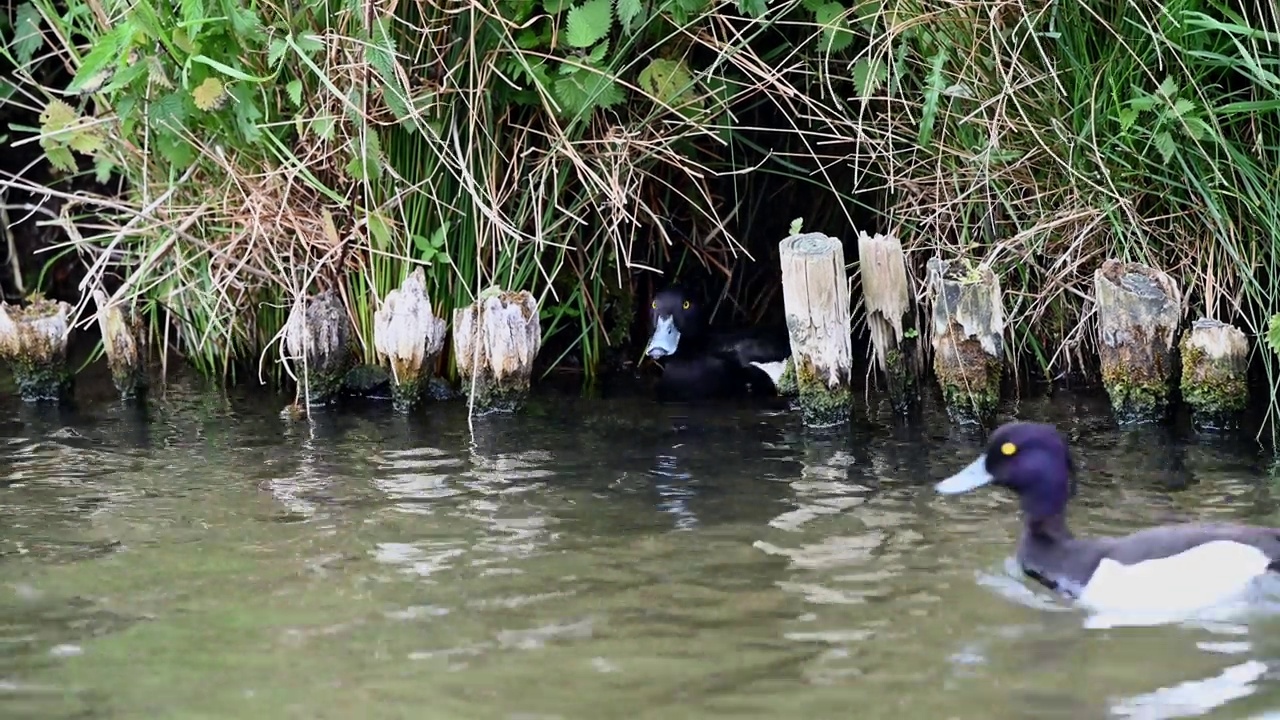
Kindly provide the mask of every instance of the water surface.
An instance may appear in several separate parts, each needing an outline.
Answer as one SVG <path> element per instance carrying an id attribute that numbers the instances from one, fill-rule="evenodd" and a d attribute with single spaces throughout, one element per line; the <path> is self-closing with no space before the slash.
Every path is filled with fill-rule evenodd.
<path id="1" fill-rule="evenodd" d="M 82 402 L 76 410 L 0 406 L 0 718 L 862 718 L 990 720 L 1021 718 L 1261 718 L 1280 710 L 1280 620 L 1206 626 L 1085 630 L 1082 616 L 1016 575 L 1010 564 L 1018 526 L 1012 499 L 995 491 L 945 498 L 929 486 L 974 457 L 981 439 L 933 412 L 912 429 L 865 418 L 841 432 L 804 431 L 795 414 L 746 404 L 694 410 L 631 398 L 538 397 L 523 416 L 478 419 L 472 436 L 461 404 L 437 405 L 410 419 L 376 408 L 296 423 L 278 417 L 283 400 L 248 391 L 228 397 L 179 382 L 157 399 L 145 419 L 108 401 Z M 1078 533 L 1110 533 L 1191 517 L 1279 523 L 1266 463 L 1249 439 L 1220 440 L 1155 429 L 1118 431 L 1097 399 L 1062 396 L 1010 405 L 1005 413 L 1059 423 L 1073 438 L 1084 473 L 1072 520 Z"/>

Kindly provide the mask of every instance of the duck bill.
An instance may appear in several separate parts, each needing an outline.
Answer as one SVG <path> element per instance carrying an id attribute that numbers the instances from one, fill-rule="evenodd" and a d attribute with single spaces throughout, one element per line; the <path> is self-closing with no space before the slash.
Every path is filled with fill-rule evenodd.
<path id="1" fill-rule="evenodd" d="M 680 333 L 676 327 L 672 316 L 668 315 L 659 318 L 645 351 L 648 356 L 654 359 L 659 359 L 674 354 L 677 349 L 680 337 Z"/>
<path id="2" fill-rule="evenodd" d="M 958 472 L 938 483 L 935 487 L 936 491 L 943 494 L 957 494 L 971 491 L 990 483 L 994 478 L 986 469 L 986 455 L 982 455 Z"/>

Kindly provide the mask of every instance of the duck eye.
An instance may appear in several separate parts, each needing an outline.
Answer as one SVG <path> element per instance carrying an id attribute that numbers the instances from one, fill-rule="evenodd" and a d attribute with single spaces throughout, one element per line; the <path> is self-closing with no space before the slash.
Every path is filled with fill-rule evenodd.
<path id="1" fill-rule="evenodd" d="M 686 300 L 685 300 L 682 306 L 684 310 L 688 310 L 691 306 L 691 305 L 690 301 Z"/>
<path id="2" fill-rule="evenodd" d="M 1007 442 L 1002 444 L 1000 448 L 1001 453 L 1006 456 L 1010 456 L 1014 455 L 1017 451 L 1017 446 L 1011 442 Z"/>
<path id="3" fill-rule="evenodd" d="M 656 300 L 651 303 L 651 307 L 654 309 L 657 309 L 658 304 L 656 301 Z"/>

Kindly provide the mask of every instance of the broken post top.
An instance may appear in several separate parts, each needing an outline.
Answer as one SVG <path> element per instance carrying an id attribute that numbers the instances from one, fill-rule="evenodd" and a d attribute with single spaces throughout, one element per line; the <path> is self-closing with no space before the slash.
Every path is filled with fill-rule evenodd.
<path id="1" fill-rule="evenodd" d="M 1099 326 L 1104 342 L 1113 344 L 1128 336 L 1138 327 L 1149 333 L 1155 330 L 1162 338 L 1166 346 L 1171 346 L 1178 330 L 1182 314 L 1182 296 L 1178 282 L 1166 273 L 1143 264 L 1107 259 L 1094 274 L 1095 299 L 1098 309 Z"/>
<path id="2" fill-rule="evenodd" d="M 801 255 L 825 256 L 831 253 L 837 248 L 843 249 L 840 240 L 821 233 L 811 232 L 786 237 L 779 245 L 780 252 Z"/>
<path id="3" fill-rule="evenodd" d="M 1004 326 L 1002 293 L 999 278 L 987 264 L 970 266 L 945 261 L 936 255 L 927 262 L 927 271 L 934 298 L 932 313 L 932 326 L 936 338 L 945 336 L 953 323 L 959 325 L 966 337 L 976 339 L 987 354 L 993 357 L 1001 357 L 1003 353 L 1003 338 Z"/>

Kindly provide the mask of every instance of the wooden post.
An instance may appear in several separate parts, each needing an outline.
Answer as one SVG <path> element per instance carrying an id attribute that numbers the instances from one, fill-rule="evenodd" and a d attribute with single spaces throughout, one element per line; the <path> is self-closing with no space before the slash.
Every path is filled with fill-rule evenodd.
<path id="1" fill-rule="evenodd" d="M 122 400 L 127 402 L 144 400 L 150 383 L 145 367 L 146 343 L 147 336 L 142 327 L 141 319 L 133 308 L 123 309 L 118 305 L 109 305 L 109 298 L 101 288 L 94 288 L 93 295 L 97 306 L 96 319 L 100 329 L 105 353 L 114 384 Z"/>
<path id="2" fill-rule="evenodd" d="M 927 268 L 933 293 L 932 330 L 933 365 L 949 415 L 955 422 L 985 424 L 991 419 L 999 402 L 1003 369 L 1003 343 L 1004 323 L 1001 285 L 989 266 L 974 266 L 971 261 L 949 263 L 936 256 L 928 261 Z"/>
<path id="3" fill-rule="evenodd" d="M 305 397 L 307 407 L 327 404 L 336 399 L 351 363 L 350 343 L 352 335 L 351 322 L 335 290 L 327 290 L 304 300 L 295 303 L 286 322 L 284 339 L 286 350 L 290 356 L 302 359 L 303 373 L 299 381 L 300 391 Z"/>
<path id="4" fill-rule="evenodd" d="M 402 412 L 407 412 L 417 404 L 422 394 L 424 372 L 429 374 L 445 342 L 446 324 L 444 320 L 435 316 L 425 289 L 425 277 L 422 268 L 416 268 L 403 282 L 400 288 L 389 292 L 382 305 L 374 314 L 374 345 L 378 354 L 389 362 L 391 370 L 393 407 Z"/>
<path id="5" fill-rule="evenodd" d="M 0 354 L 11 366 L 20 397 L 26 402 L 59 401 L 66 400 L 73 390 L 73 379 L 66 365 L 67 346 L 70 330 L 68 319 L 72 307 L 65 302 L 38 298 L 28 306 L 20 307 L 0 302 Z"/>
<path id="6" fill-rule="evenodd" d="M 800 408 L 804 424 L 811 427 L 831 426 L 848 421 L 851 410 L 850 380 L 852 360 L 850 317 L 851 311 L 842 243 L 838 240 L 820 233 L 791 235 L 779 244 L 784 303 Z"/>
<path id="7" fill-rule="evenodd" d="M 481 414 L 493 411 L 514 412 L 522 406 L 529 390 L 534 361 L 541 346 L 541 329 L 536 299 L 527 291 L 512 292 L 490 287 L 472 305 L 453 311 L 453 342 L 454 358 L 473 412 Z"/>
<path id="8" fill-rule="evenodd" d="M 860 231 L 858 241 L 859 267 L 869 328 L 877 367 L 886 380 L 891 404 L 898 413 L 908 413 L 918 402 L 918 379 L 923 367 L 918 345 L 919 332 L 904 252 L 901 243 L 895 236 L 878 234 L 870 236 Z"/>
<path id="9" fill-rule="evenodd" d="M 1099 349 L 1103 380 L 1116 420 L 1122 424 L 1157 422 L 1166 416 L 1175 368 L 1175 341 L 1182 313 L 1182 296 L 1177 282 L 1165 273 L 1145 265 L 1108 259 L 1095 273 L 1095 300 L 1097 304 Z"/>
<path id="10" fill-rule="evenodd" d="M 1239 424 L 1239 420 L 1248 403 L 1247 372 L 1249 346 L 1245 333 L 1238 328 L 1214 319 L 1202 318 L 1192 324 L 1190 332 L 1183 336 L 1180 346 L 1182 368 L 1180 388 L 1183 398 L 1190 408 L 1193 422 L 1199 428 L 1213 430 L 1234 428 Z"/>

